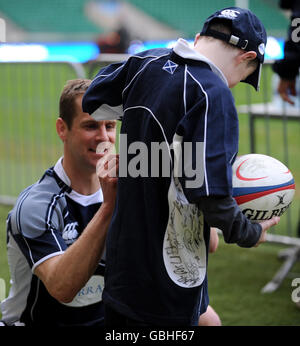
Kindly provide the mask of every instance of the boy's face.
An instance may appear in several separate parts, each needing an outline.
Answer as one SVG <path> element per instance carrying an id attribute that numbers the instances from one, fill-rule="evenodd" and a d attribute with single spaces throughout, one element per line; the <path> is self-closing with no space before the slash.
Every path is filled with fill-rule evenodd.
<path id="1" fill-rule="evenodd" d="M 249 62 L 246 62 L 244 69 L 244 72 L 242 76 L 241 80 L 244 80 L 256 70 L 257 66 L 258 65 L 249 64 Z"/>
<path id="2" fill-rule="evenodd" d="M 257 64 L 255 59 L 257 54 L 253 51 L 246 52 L 244 51 L 240 51 L 236 56 L 234 59 L 235 61 L 232 71 L 232 73 L 228 76 L 229 87 L 231 88 L 238 84 L 241 81 L 243 81 L 249 76 L 256 70 L 258 65 Z"/>

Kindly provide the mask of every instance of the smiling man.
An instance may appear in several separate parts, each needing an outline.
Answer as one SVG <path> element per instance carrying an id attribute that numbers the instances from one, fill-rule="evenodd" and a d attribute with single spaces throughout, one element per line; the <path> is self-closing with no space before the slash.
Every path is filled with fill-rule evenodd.
<path id="1" fill-rule="evenodd" d="M 82 97 L 90 84 L 88 79 L 69 80 L 62 92 L 60 99 L 60 116 L 57 120 L 56 127 L 58 135 L 63 142 L 64 154 L 53 167 L 48 169 L 39 181 L 26 189 L 21 193 L 15 206 L 8 216 L 7 223 L 8 238 L 7 249 L 12 285 L 8 298 L 2 302 L 1 307 L 4 325 L 24 324 L 28 326 L 63 326 L 102 325 L 104 318 L 102 298 L 104 266 L 103 252 L 107 229 L 110 222 L 115 201 L 117 180 L 106 167 L 118 169 L 118 156 L 110 154 L 108 149 L 114 145 L 116 133 L 116 121 L 96 121 L 88 114 L 83 112 L 81 107 Z M 96 150 L 100 145 L 103 150 Z"/>

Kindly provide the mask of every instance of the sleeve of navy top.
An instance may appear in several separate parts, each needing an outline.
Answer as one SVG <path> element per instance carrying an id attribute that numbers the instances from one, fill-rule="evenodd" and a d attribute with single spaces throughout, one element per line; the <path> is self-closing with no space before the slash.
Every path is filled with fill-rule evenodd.
<path id="1" fill-rule="evenodd" d="M 295 79 L 299 73 L 300 61 L 300 45 L 298 42 L 294 42 L 292 39 L 288 39 L 284 45 L 284 59 L 276 60 L 272 67 L 274 72 L 278 74 L 281 78 L 289 80 Z M 290 35 L 287 37 L 291 37 L 291 28 L 290 31 Z"/>
<path id="2" fill-rule="evenodd" d="M 112 64 L 100 70 L 94 79 L 83 97 L 82 104 L 83 111 L 90 114 L 92 116 L 97 120 L 107 120 L 120 119 L 123 113 L 122 100 L 122 93 L 125 85 L 127 69 L 126 63 L 119 63 L 115 64 Z"/>
<path id="3" fill-rule="evenodd" d="M 127 92 L 130 92 L 130 86 L 136 79 L 143 70 L 150 62 L 159 58 L 162 53 L 167 54 L 169 50 L 163 49 L 155 49 L 142 52 L 136 55 L 129 57 L 126 61 L 109 65 L 100 70 L 94 79 L 83 97 L 82 104 L 83 111 L 90 114 L 95 120 L 112 120 L 114 119 L 121 120 L 123 116 L 123 103 Z"/>
<path id="4" fill-rule="evenodd" d="M 238 151 L 238 137 L 239 133 L 238 122 L 238 117 L 230 90 L 224 84 L 224 88 L 211 88 L 207 91 L 203 88 L 198 88 L 198 96 L 199 102 L 188 108 L 186 113 L 176 131 L 182 138 L 182 145 L 186 147 L 186 143 L 192 143 L 192 165 L 196 172 L 203 178 L 198 185 L 188 189 L 187 182 L 196 177 L 190 178 L 185 175 L 186 167 L 182 168 L 183 173 L 181 181 L 184 191 L 190 203 L 196 203 L 202 196 L 225 196 L 232 195 L 232 165 Z M 184 157 L 185 151 L 183 147 L 183 164 L 186 165 L 190 160 Z M 195 148 L 197 143 L 201 143 L 201 147 Z"/>
<path id="5" fill-rule="evenodd" d="M 194 148 L 192 158 L 192 163 L 194 168 L 203 169 L 202 179 L 202 185 L 188 189 L 186 182 L 190 179 L 184 175 L 180 180 L 186 196 L 190 203 L 198 204 L 199 208 L 203 211 L 206 222 L 212 227 L 216 227 L 222 230 L 225 241 L 229 243 L 236 243 L 240 246 L 245 247 L 250 247 L 256 244 L 260 236 L 262 229 L 260 225 L 251 223 L 242 213 L 232 195 L 232 165 L 238 151 L 238 118 L 231 92 L 225 87 L 206 91 L 203 87 L 199 92 L 203 93 L 197 97 L 201 100 L 186 111 L 186 115 L 178 128 L 178 134 L 182 136 L 184 146 L 186 142 L 191 142 L 195 145 L 196 142 L 203 143 L 203 152 Z M 184 154 L 182 171 L 185 171 Z"/>
<path id="6" fill-rule="evenodd" d="M 118 63 L 111 64 L 99 71 L 86 92 L 83 97 L 82 104 L 83 111 L 90 114 L 95 120 L 121 120 L 123 116 L 123 103 L 124 95 L 139 73 L 147 63 L 147 59 L 139 56 L 132 56 L 127 61 Z"/>
<path id="7" fill-rule="evenodd" d="M 67 247 L 61 235 L 61 230 L 63 217 L 55 199 L 51 200 L 47 199 L 52 195 L 45 190 L 44 194 L 39 194 L 38 199 L 30 196 L 24 196 L 24 198 L 19 200 L 10 215 L 10 231 L 28 262 L 32 270 L 39 264 L 46 259 L 63 253 Z"/>
<path id="8" fill-rule="evenodd" d="M 296 78 L 299 73 L 300 61 L 300 45 L 299 40 L 294 38 L 299 36 L 298 27 L 298 22 L 293 23 L 297 25 L 292 25 L 294 19 L 299 18 L 300 14 L 300 2 L 293 0 L 280 0 L 280 7 L 283 8 L 290 9 L 291 13 L 290 22 L 287 35 L 287 38 L 284 44 L 284 58 L 276 61 L 272 66 L 274 71 L 283 79 L 292 80 Z"/>
<path id="9" fill-rule="evenodd" d="M 223 234 L 225 242 L 230 243 L 236 243 L 242 247 L 252 247 L 257 243 L 261 234 L 262 228 L 259 223 L 253 223 L 245 217 L 246 216 L 242 213 L 233 197 L 229 196 L 224 197 L 203 197 L 199 200 L 198 207 L 202 210 L 206 221 L 210 226 L 219 228 Z"/>

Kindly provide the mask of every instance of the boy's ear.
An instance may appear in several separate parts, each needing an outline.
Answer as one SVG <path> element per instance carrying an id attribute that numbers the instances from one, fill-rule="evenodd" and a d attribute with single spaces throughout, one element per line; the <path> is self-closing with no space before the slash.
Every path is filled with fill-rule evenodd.
<path id="1" fill-rule="evenodd" d="M 257 53 L 254 51 L 241 51 L 238 57 L 239 60 L 240 58 L 240 62 L 245 61 L 249 61 L 253 60 L 257 57 Z"/>
<path id="2" fill-rule="evenodd" d="M 195 36 L 194 43 L 194 47 L 196 45 L 199 38 L 201 36 L 200 33 L 197 33 Z"/>

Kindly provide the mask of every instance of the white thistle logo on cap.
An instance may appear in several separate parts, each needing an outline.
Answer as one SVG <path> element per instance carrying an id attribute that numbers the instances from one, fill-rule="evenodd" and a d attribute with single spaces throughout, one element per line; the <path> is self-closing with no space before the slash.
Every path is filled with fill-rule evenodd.
<path id="1" fill-rule="evenodd" d="M 265 45 L 266 44 L 262 43 L 258 46 L 258 50 L 261 55 L 264 55 L 265 51 Z"/>
<path id="2" fill-rule="evenodd" d="M 235 10 L 227 9 L 220 12 L 222 13 L 218 16 L 221 16 L 231 19 L 235 18 L 241 13 Z"/>

